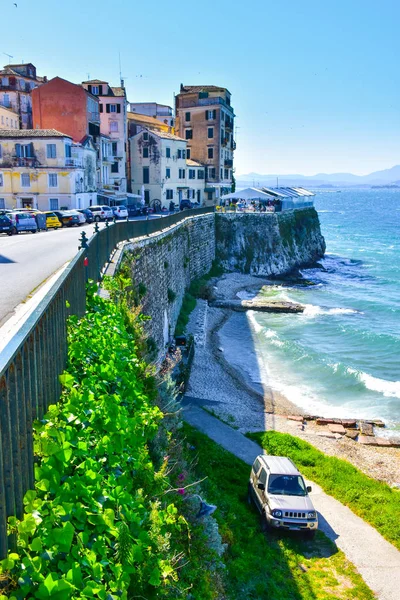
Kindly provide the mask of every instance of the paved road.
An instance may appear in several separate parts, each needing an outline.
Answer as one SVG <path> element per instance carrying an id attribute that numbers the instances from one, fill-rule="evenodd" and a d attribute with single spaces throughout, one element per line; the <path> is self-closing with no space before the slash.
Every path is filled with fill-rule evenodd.
<path id="1" fill-rule="evenodd" d="M 314 505 L 318 511 L 320 528 L 345 554 L 358 570 L 365 582 L 380 600 L 397 600 L 400 596 L 400 552 L 380 535 L 375 529 L 353 513 L 350 509 L 324 492 L 317 484 L 310 482 L 313 489 L 311 494 Z M 209 402 L 188 398 L 184 404 L 183 418 L 190 424 L 204 433 L 227 450 L 251 465 L 258 454 L 263 453 L 261 447 L 240 433 L 203 410 L 200 405 Z"/>
<path id="2" fill-rule="evenodd" d="M 74 257 L 78 249 L 81 231 L 85 230 L 88 237 L 92 235 L 94 228 L 94 224 L 78 227 L 66 228 L 33 234 L 24 232 L 14 236 L 0 235 L 0 326 L 13 315 L 14 309 L 55 272 Z M 104 227 L 104 224 L 100 223 L 100 227 Z"/>

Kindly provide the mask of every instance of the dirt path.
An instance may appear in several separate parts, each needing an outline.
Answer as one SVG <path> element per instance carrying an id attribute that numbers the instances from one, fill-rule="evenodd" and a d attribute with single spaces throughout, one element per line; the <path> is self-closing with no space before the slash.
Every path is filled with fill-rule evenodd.
<path id="1" fill-rule="evenodd" d="M 313 489 L 311 494 L 314 505 L 319 513 L 320 529 L 345 553 L 347 557 L 355 566 L 363 578 L 365 582 L 380 600 L 395 600 L 399 599 L 400 581 L 400 552 L 380 535 L 375 529 L 353 513 L 350 509 L 322 491 L 321 487 L 310 481 Z M 258 454 L 262 453 L 261 447 L 240 433 L 202 409 L 200 404 L 207 404 L 207 400 L 188 398 L 185 404 L 183 416 L 186 421 L 197 429 L 204 433 L 227 450 L 250 465 Z M 243 482 L 244 487 L 248 482 Z"/>

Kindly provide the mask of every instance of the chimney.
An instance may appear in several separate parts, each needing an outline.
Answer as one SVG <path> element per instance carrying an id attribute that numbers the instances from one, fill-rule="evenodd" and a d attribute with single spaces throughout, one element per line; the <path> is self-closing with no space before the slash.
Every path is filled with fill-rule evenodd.
<path id="1" fill-rule="evenodd" d="M 182 92 L 184 88 L 183 84 L 181 82 L 180 87 L 180 91 Z"/>

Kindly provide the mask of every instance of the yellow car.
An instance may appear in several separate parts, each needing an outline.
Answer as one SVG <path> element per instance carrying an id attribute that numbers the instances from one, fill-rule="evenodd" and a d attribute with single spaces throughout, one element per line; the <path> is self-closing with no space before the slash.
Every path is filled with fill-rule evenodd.
<path id="1" fill-rule="evenodd" d="M 46 224 L 47 228 L 58 228 L 62 227 L 62 224 L 54 212 L 45 212 L 46 218 Z"/>

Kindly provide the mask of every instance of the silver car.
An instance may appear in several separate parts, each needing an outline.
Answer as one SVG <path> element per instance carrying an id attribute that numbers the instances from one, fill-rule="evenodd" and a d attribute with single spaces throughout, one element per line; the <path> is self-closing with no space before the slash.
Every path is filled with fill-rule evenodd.
<path id="1" fill-rule="evenodd" d="M 292 461 L 286 457 L 259 455 L 252 466 L 248 487 L 249 500 L 254 502 L 262 516 L 265 529 L 280 529 L 306 532 L 308 537 L 313 537 L 318 527 L 317 513 L 308 494 L 312 487 L 307 487 L 302 476 Z"/>

